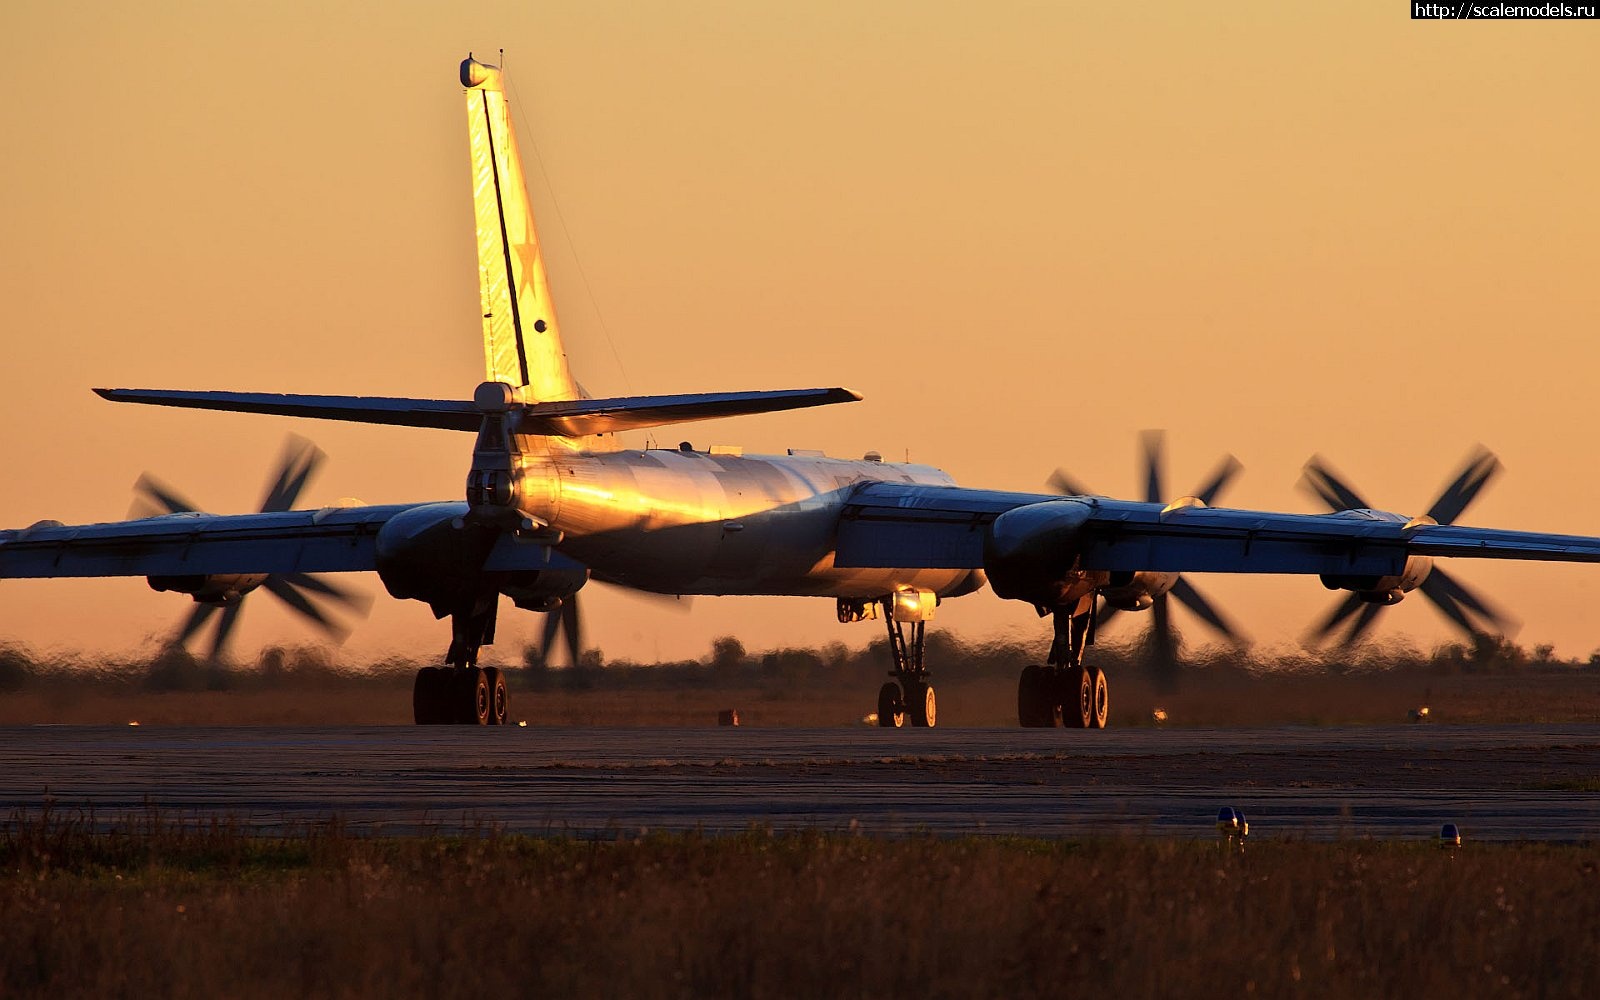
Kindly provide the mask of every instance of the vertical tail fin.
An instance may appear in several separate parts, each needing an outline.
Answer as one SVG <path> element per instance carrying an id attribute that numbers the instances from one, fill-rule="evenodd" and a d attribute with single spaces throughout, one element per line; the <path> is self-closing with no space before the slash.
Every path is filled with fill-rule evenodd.
<path id="1" fill-rule="evenodd" d="M 469 58 L 460 64 L 460 81 L 465 88 L 471 150 L 487 380 L 526 387 L 530 403 L 578 399 L 579 392 L 567 365 L 511 121 L 500 68 Z"/>

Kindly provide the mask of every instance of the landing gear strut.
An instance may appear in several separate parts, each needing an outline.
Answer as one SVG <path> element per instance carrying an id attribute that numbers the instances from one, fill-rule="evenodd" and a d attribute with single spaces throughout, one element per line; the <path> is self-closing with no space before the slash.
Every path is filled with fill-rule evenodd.
<path id="1" fill-rule="evenodd" d="M 1108 687 L 1104 671 L 1083 662 L 1087 646 L 1093 645 L 1095 597 L 1089 594 L 1070 609 L 1060 609 L 1053 613 L 1054 635 L 1046 666 L 1030 665 L 1024 668 L 1018 681 L 1018 716 L 1021 727 L 1050 728 L 1059 723 L 1066 728 L 1105 728 L 1109 710 Z"/>
<path id="2" fill-rule="evenodd" d="M 417 725 L 455 724 L 478 725 L 498 725 L 507 723 L 510 699 L 503 673 L 497 668 L 482 668 L 477 663 L 480 647 L 493 642 L 498 594 L 490 592 L 452 613 L 452 641 L 446 656 L 446 666 L 426 667 L 418 671 L 414 684 L 413 697 L 414 720 Z"/>
<path id="3" fill-rule="evenodd" d="M 937 720 L 935 689 L 928 683 L 925 662 L 925 620 L 904 621 L 896 615 L 896 599 L 892 596 L 882 600 L 893 666 L 890 674 L 895 680 L 883 685 L 878 695 L 878 726 L 900 728 L 908 722 L 915 727 L 934 727 Z"/>

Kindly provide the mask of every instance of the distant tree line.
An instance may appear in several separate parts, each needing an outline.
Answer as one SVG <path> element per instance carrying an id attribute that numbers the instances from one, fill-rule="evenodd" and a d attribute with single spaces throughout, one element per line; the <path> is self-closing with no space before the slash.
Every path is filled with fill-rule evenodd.
<path id="1" fill-rule="evenodd" d="M 211 661 L 174 646 L 147 653 L 110 656 L 35 651 L 24 645 L 0 641 L 0 693 L 51 684 L 91 685 L 134 691 L 230 691 L 408 684 L 422 661 L 398 657 L 365 662 L 347 662 L 325 646 L 267 647 L 251 662 Z M 1384 672 L 1432 675 L 1592 672 L 1600 678 L 1600 649 L 1581 660 L 1557 658 L 1551 645 L 1524 647 L 1502 637 L 1480 634 L 1467 641 L 1445 643 L 1426 652 L 1401 642 L 1332 649 L 1201 647 L 1167 663 L 1159 649 L 1139 640 L 1096 645 L 1090 653 L 1095 662 L 1120 675 L 1200 672 L 1237 677 L 1331 675 Z M 537 690 L 582 690 L 633 687 L 680 688 L 742 686 L 776 689 L 849 681 L 886 672 L 890 661 L 885 638 L 854 650 L 840 642 L 751 652 L 736 636 L 715 638 L 706 657 L 650 663 L 621 659 L 607 661 L 600 649 L 586 649 L 577 665 L 545 664 L 536 647 L 527 647 L 519 663 L 504 664 L 515 686 Z M 927 637 L 927 659 L 939 678 L 948 681 L 997 677 L 1014 679 L 1023 666 L 1038 659 L 1037 642 L 971 641 L 945 631 Z"/>

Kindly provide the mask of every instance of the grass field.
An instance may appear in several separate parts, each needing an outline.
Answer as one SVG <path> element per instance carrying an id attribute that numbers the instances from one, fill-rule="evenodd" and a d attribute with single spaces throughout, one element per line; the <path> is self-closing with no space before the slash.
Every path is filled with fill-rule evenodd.
<path id="1" fill-rule="evenodd" d="M 0 996 L 904 996 L 1317 996 L 1587 997 L 1600 992 L 1600 846 L 1474 845 L 1447 853 L 1430 843 L 1345 841 L 1326 845 L 1261 838 L 1240 855 L 1209 841 L 870 838 L 844 831 L 726 836 L 618 835 L 604 840 L 507 836 L 487 827 L 471 837 L 365 838 L 331 822 L 284 838 L 251 836 L 225 818 L 101 817 L 34 812 L 0 822 Z M 1600 672 L 1578 665 L 1555 669 L 1248 669 L 1216 663 L 1164 684 L 1134 661 L 1112 666 L 1115 726 L 1149 726 L 1159 706 L 1172 726 L 1396 724 L 1427 704 L 1430 724 L 1600 721 Z M 232 672 L 181 658 L 111 664 L 37 663 L 0 650 L 0 724 L 57 723 L 279 725 L 408 723 L 411 664 L 352 670 L 309 656 Z M 747 726 L 860 726 L 883 671 L 869 656 L 794 651 L 748 656 L 718 663 L 514 673 L 514 716 L 535 724 L 713 726 L 719 709 L 736 708 Z M 942 725 L 1014 725 L 1016 652 L 952 658 L 938 682 Z M 1555 781 L 1551 791 L 1593 792 L 1592 777 Z"/>
<path id="2" fill-rule="evenodd" d="M 46 815 L 13 816 L 0 833 L 0 996 L 53 996 L 901 996 L 1319 996 L 1588 997 L 1600 992 L 1600 848 L 1472 846 L 1448 853 L 1428 844 L 1259 842 L 1240 855 L 1211 842 L 872 839 L 837 833 L 625 837 L 604 841 L 510 837 L 489 830 L 464 838 L 366 839 L 326 825 L 283 840 L 247 837 L 224 821 L 184 824 L 151 815 L 130 817 L 113 833 L 91 833 L 83 818 Z"/>

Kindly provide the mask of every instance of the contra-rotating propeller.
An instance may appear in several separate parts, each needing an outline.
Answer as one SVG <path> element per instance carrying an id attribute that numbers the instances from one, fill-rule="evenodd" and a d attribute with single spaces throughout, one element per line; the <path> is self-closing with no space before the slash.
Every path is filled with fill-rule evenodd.
<path id="1" fill-rule="evenodd" d="M 329 616 L 327 605 L 355 614 L 366 615 L 373 601 L 368 595 L 333 584 L 322 577 L 302 572 L 268 574 L 258 584 L 337 641 L 347 636 L 349 629 Z M 310 441 L 290 435 L 275 480 L 271 482 L 259 509 L 262 514 L 289 511 L 326 456 Z M 172 641 L 176 645 L 183 645 L 220 613 L 208 656 L 215 660 L 221 653 L 237 623 L 244 599 L 254 587 L 248 587 L 222 603 L 198 601 Z M 145 517 L 196 512 L 197 506 L 146 472 L 135 484 L 135 501 L 129 517 Z"/>
<path id="2" fill-rule="evenodd" d="M 1516 619 L 1472 591 L 1435 563 L 1418 588 L 1452 623 L 1470 637 L 1480 631 L 1512 636 L 1520 625 Z M 1474 450 L 1459 473 L 1428 510 L 1426 517 L 1441 525 L 1453 524 L 1502 468 L 1498 458 L 1480 445 Z M 1366 602 L 1361 594 L 1352 592 L 1306 634 L 1309 643 L 1320 644 L 1350 622 L 1342 642 L 1354 643 L 1370 629 L 1386 604 Z M 1326 464 L 1322 456 L 1313 456 L 1305 465 L 1302 485 L 1334 512 L 1373 508 Z"/>
<path id="3" fill-rule="evenodd" d="M 549 665 L 551 655 L 559 643 L 566 649 L 571 667 L 579 666 L 582 649 L 582 627 L 579 601 L 580 594 L 574 593 L 564 599 L 558 607 L 547 612 L 539 644 L 541 664 Z M 687 612 L 693 604 L 689 597 L 662 594 L 612 586 L 612 590 L 621 590 L 629 595 L 670 607 L 676 611 Z M 590 585 L 599 583 L 591 580 Z"/>
<path id="4" fill-rule="evenodd" d="M 1240 643 L 1244 641 L 1242 634 L 1197 588 L 1180 574 L 1168 590 L 1152 598 L 1150 639 L 1161 662 L 1169 664 L 1175 661 L 1179 637 L 1171 618 L 1168 596 L 1172 597 L 1231 642 Z M 1145 487 L 1144 500 L 1151 503 L 1165 503 L 1169 499 L 1164 487 L 1164 431 L 1147 429 L 1140 434 Z M 1226 455 L 1211 476 L 1193 496 L 1209 507 L 1243 468 L 1232 455 Z M 1058 494 L 1068 496 L 1091 495 L 1089 491 L 1061 468 L 1048 479 L 1048 486 Z M 1118 609 L 1107 603 L 1097 615 L 1097 627 L 1105 624 L 1118 613 Z"/>
<path id="5" fill-rule="evenodd" d="M 574 593 L 563 600 L 560 606 L 546 613 L 540 644 L 541 662 L 547 666 L 550 662 L 550 656 L 563 634 L 571 666 L 576 667 L 580 664 L 582 636 L 578 594 Z"/>

